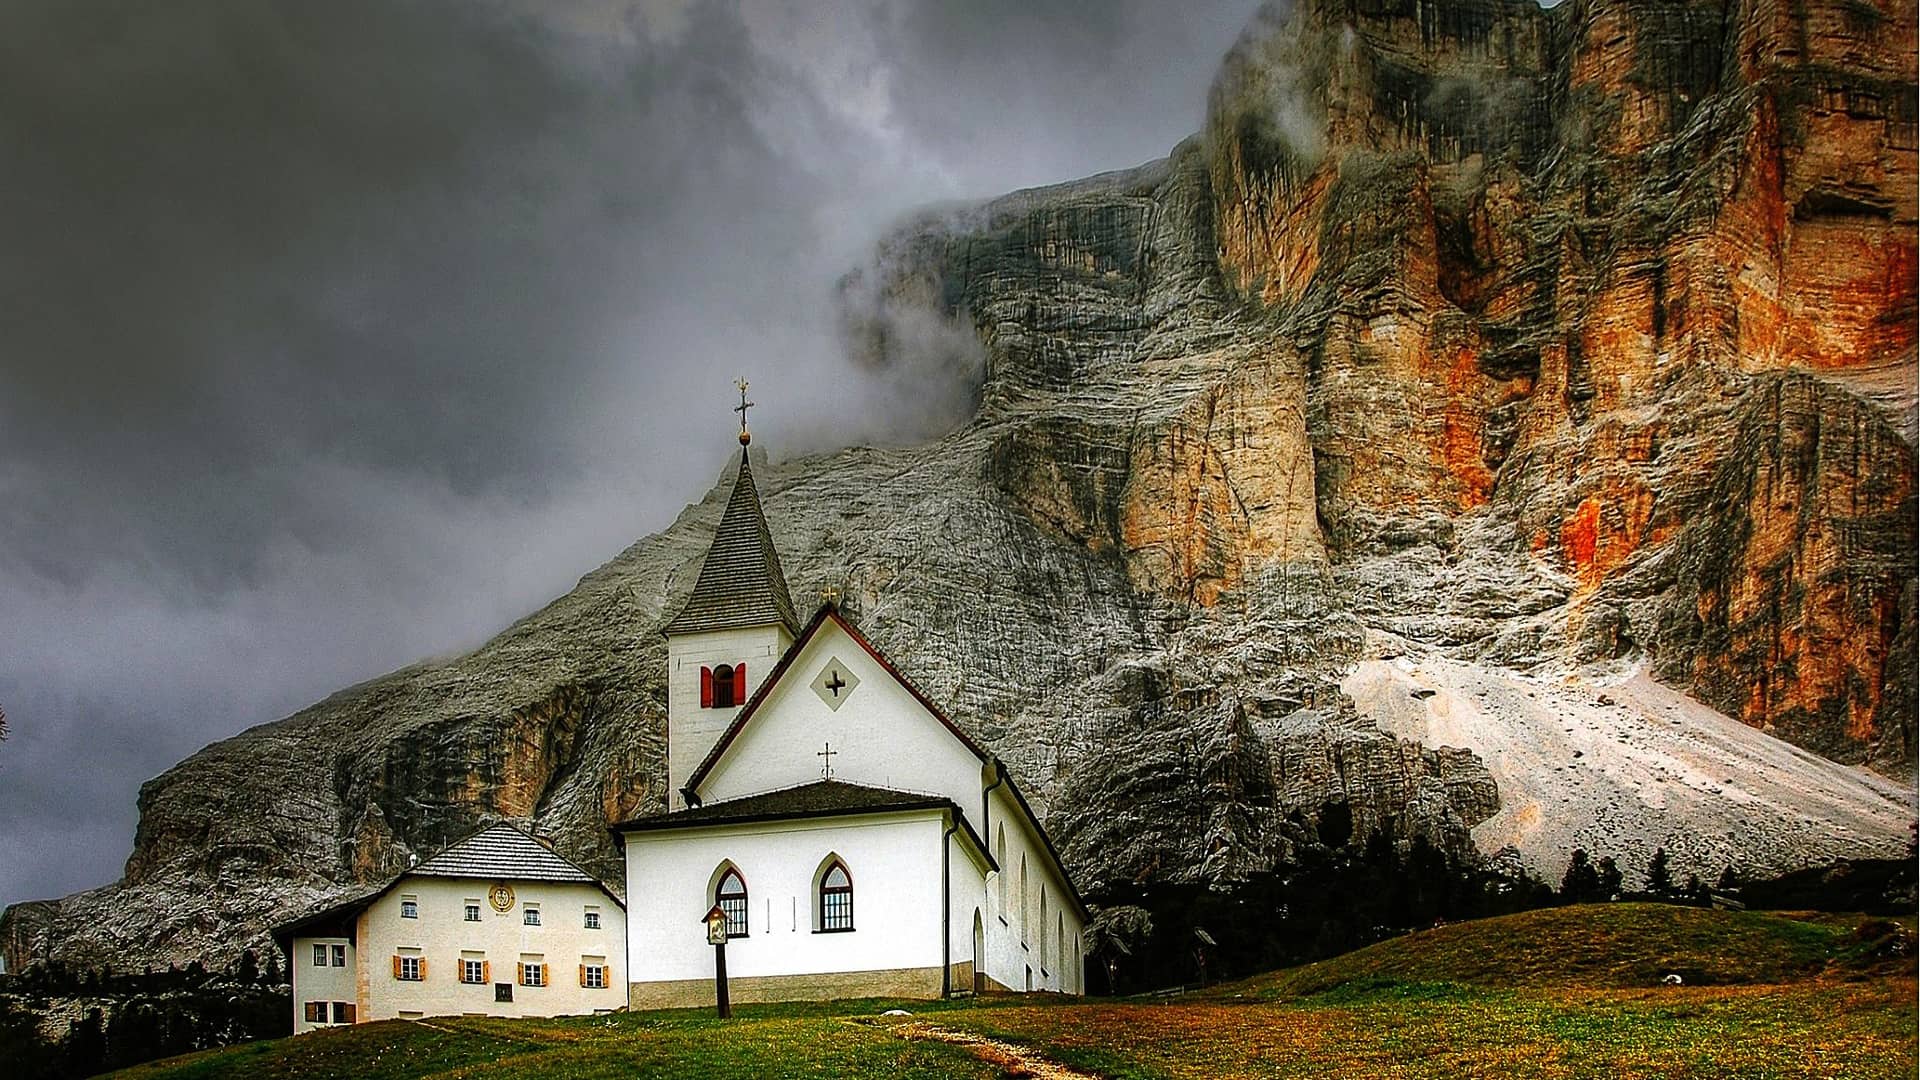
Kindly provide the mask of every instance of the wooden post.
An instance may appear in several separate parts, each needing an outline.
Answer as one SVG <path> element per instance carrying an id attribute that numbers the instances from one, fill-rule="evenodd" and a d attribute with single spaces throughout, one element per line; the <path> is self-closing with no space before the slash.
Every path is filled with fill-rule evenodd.
<path id="1" fill-rule="evenodd" d="M 731 1012 L 727 979 L 725 946 L 728 936 L 728 918 L 719 906 L 715 905 L 708 913 L 703 920 L 707 928 L 708 940 L 715 948 L 715 979 L 717 1016 L 722 1019 L 731 1018 Z"/>

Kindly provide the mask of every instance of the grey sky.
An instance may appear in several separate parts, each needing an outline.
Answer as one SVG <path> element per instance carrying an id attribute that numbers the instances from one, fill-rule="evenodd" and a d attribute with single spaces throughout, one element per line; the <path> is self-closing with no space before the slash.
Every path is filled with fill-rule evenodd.
<path id="1" fill-rule="evenodd" d="M 1199 128 L 1207 80 L 1256 3 L 1077 2 L 534 0 L 123 3 L 104 0 L 0 0 L 0 693 L 14 736 L 0 747 L 0 903 L 110 882 L 129 851 L 138 784 L 204 744 L 422 656 L 463 650 L 549 598 L 702 493 L 725 460 L 730 376 L 753 377 L 761 439 L 776 455 L 865 440 L 919 438 L 950 417 L 902 415 L 842 357 L 833 332 L 832 285 L 905 210 L 1141 163 Z"/>

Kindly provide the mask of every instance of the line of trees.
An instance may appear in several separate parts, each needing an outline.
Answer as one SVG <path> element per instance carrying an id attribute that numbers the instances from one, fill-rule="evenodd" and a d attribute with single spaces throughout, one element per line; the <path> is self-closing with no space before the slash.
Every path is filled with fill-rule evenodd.
<path id="1" fill-rule="evenodd" d="M 250 949 L 224 971 L 210 972 L 198 961 L 160 971 L 149 969 L 135 974 L 75 966 L 56 961 L 35 965 L 17 975 L 0 976 L 0 1062 L 8 1063 L 7 1076 L 30 1080 L 81 1077 L 191 1051 L 291 1033 L 291 995 L 277 951 L 263 964 Z M 64 1036 L 50 1040 L 42 1034 L 42 1018 L 52 1010 L 79 1007 Z"/>
<path id="2" fill-rule="evenodd" d="M 1419 838 L 1400 845 L 1379 830 L 1360 848 L 1308 849 L 1298 864 L 1224 888 L 1195 885 L 1140 884 L 1096 896 L 1087 937 L 1090 988 L 1098 992 L 1131 993 L 1237 977 L 1318 960 L 1430 925 L 1565 904 L 1630 901 L 1699 906 L 1718 905 L 1910 914 L 1916 902 L 1916 865 L 1913 860 L 1856 860 L 1755 880 L 1729 867 L 1709 886 L 1694 873 L 1677 882 L 1666 849 L 1655 850 L 1635 889 L 1613 857 L 1572 851 L 1558 888 L 1521 870 L 1457 859 Z"/>

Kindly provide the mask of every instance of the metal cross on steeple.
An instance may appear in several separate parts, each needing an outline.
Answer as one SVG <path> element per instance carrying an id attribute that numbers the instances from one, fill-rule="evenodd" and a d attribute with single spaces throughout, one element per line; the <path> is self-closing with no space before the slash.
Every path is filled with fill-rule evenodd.
<path id="1" fill-rule="evenodd" d="M 736 386 L 740 393 L 740 404 L 731 410 L 740 413 L 741 423 L 739 438 L 740 443 L 744 446 L 750 443 L 751 437 L 748 427 L 747 410 L 755 405 L 747 399 L 748 381 L 743 377 L 736 380 Z"/>
<path id="2" fill-rule="evenodd" d="M 827 742 L 824 750 L 815 754 L 825 760 L 822 772 L 823 779 L 832 779 L 832 771 L 831 758 L 840 752 L 831 750 L 831 743 Z"/>

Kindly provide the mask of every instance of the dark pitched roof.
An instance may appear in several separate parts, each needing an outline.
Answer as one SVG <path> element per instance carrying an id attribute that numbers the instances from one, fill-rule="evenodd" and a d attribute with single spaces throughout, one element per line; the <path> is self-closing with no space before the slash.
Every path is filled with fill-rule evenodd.
<path id="1" fill-rule="evenodd" d="M 409 876 L 427 876 L 593 884 L 624 910 L 625 905 L 605 883 L 550 850 L 525 831 L 502 821 L 481 829 L 378 886 L 357 891 L 272 928 L 272 936 L 285 947 L 294 937 L 308 935 L 316 929 L 344 929 L 350 936 L 352 919 Z"/>
<path id="2" fill-rule="evenodd" d="M 900 791 L 825 779 L 794 787 L 705 804 L 669 814 L 638 818 L 612 827 L 617 831 L 639 831 L 722 824 L 919 809 L 956 808 L 945 796 Z"/>
<path id="3" fill-rule="evenodd" d="M 868 786 L 832 780 L 827 780 L 711 803 L 663 815 L 638 818 L 610 827 L 616 835 L 633 832 L 920 810 L 943 810 L 951 812 L 956 825 L 990 868 L 998 869 L 991 853 L 960 807 L 944 796 Z"/>
<path id="4" fill-rule="evenodd" d="M 823 604 L 727 728 L 723 732 L 683 786 L 683 792 L 693 792 L 706 777 L 733 741 L 754 715 L 811 639 L 829 619 L 838 625 L 933 716 L 954 735 L 966 749 L 984 763 L 990 760 L 990 755 L 983 749 L 879 650 L 830 601 Z"/>
<path id="5" fill-rule="evenodd" d="M 594 883 L 597 879 L 550 850 L 530 835 L 503 821 L 485 828 L 411 868 L 408 873 L 427 876 Z"/>
<path id="6" fill-rule="evenodd" d="M 290 947 L 293 938 L 304 936 L 352 936 L 352 922 L 357 915 L 392 887 L 390 883 L 380 887 L 361 891 L 308 912 L 271 929 L 271 935 L 282 948 Z"/>
<path id="7" fill-rule="evenodd" d="M 798 624 L 784 574 L 764 516 L 746 451 L 743 447 L 732 492 L 689 599 L 662 631 L 669 634 L 763 625 L 778 622 L 795 632 Z"/>

